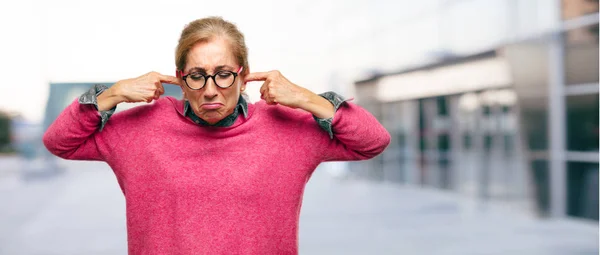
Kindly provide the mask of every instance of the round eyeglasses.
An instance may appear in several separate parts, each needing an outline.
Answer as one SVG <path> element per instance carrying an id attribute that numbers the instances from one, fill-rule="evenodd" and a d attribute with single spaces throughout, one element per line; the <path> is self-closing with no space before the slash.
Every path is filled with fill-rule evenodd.
<path id="1" fill-rule="evenodd" d="M 193 72 L 185 75 L 181 72 L 182 76 L 181 76 L 184 81 L 189 88 L 193 90 L 199 90 L 203 88 L 206 84 L 208 79 L 212 79 L 216 86 L 223 89 L 228 88 L 234 84 L 235 80 L 238 75 L 243 69 L 241 66 L 238 71 L 239 72 L 235 72 L 226 70 L 222 70 L 217 72 L 213 75 L 205 75 L 199 72 Z"/>

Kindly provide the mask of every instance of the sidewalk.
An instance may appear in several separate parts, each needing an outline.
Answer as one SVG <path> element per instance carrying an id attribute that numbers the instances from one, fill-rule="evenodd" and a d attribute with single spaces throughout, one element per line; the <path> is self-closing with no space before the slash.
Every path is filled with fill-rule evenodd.
<path id="1" fill-rule="evenodd" d="M 21 179 L 10 189 L 0 189 L 0 235 L 0 255 L 41 254 L 47 255 L 92 254 L 127 254 L 125 223 L 125 209 L 124 200 L 113 173 L 104 163 L 92 162 L 68 162 L 69 169 L 64 173 L 54 177 L 45 179 L 35 179 L 28 181 Z"/>
<path id="2" fill-rule="evenodd" d="M 513 214 L 491 207 L 484 211 L 468 209 L 463 205 L 473 203 L 451 193 L 443 193 L 439 191 L 404 187 L 393 184 L 378 184 L 359 180 L 339 181 L 333 180 L 318 171 L 307 187 L 301 219 L 300 242 L 302 254 L 454 254 L 458 255 L 475 254 L 520 254 L 527 255 L 598 254 L 598 222 L 571 220 L 543 220 L 524 215 Z"/>
<path id="3" fill-rule="evenodd" d="M 21 163 L 21 160 L 17 154 L 0 154 L 0 176 L 7 172 L 12 172 L 17 170 Z"/>
<path id="4" fill-rule="evenodd" d="M 598 254 L 598 224 L 568 220 L 540 220 L 493 210 L 483 212 L 464 209 L 464 201 L 451 193 L 447 193 L 353 180 L 340 181 L 332 178 L 323 169 L 318 169 L 306 188 L 300 222 L 300 254 L 307 254 L 475 254 L 525 254 L 529 255 Z M 0 190 L 0 254 L 14 255 L 25 254 L 126 254 L 125 210 L 124 201 L 112 171 L 104 163 L 73 162 L 67 172 L 59 177 L 18 186 L 14 189 Z"/>

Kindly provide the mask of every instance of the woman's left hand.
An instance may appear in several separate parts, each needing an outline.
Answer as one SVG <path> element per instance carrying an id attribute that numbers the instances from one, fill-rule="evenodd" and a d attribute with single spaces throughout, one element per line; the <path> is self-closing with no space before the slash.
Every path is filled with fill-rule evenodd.
<path id="1" fill-rule="evenodd" d="M 278 71 L 274 70 L 275 71 L 250 73 L 245 77 L 245 82 L 256 81 L 264 81 L 264 82 L 260 89 L 261 98 L 271 105 L 278 104 L 292 108 L 299 108 L 307 111 L 320 118 L 329 118 L 333 116 L 334 112 L 333 106 L 330 102 L 318 95 L 307 89 L 297 85 L 291 82 Z"/>
<path id="2" fill-rule="evenodd" d="M 269 105 L 280 104 L 292 108 L 302 108 L 302 104 L 304 104 L 313 93 L 310 91 L 291 82 L 278 71 L 274 70 L 275 71 L 251 73 L 247 75 L 245 80 L 246 82 L 255 81 L 264 81 L 264 82 L 260 89 L 261 99 L 265 100 Z"/>

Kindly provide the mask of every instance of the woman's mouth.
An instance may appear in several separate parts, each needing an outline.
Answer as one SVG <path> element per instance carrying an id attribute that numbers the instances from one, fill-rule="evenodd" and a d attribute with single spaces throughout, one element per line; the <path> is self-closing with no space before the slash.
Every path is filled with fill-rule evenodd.
<path id="1" fill-rule="evenodd" d="M 205 103 L 201 105 L 201 108 L 207 110 L 212 110 L 217 109 L 223 106 L 223 104 L 219 103 Z"/>

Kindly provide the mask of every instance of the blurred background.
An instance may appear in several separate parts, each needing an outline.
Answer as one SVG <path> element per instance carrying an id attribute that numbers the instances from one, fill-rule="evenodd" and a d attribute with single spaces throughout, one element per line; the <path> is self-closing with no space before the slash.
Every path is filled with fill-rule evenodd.
<path id="1" fill-rule="evenodd" d="M 359 162 L 334 162 L 322 164 L 308 184 L 301 214 L 300 254 L 598 254 L 599 113 L 598 0 L 428 0 L 276 1 L 272 0 L 212 2 L 176 0 L 153 3 L 146 1 L 114 1 L 25 0 L 1 2 L 0 31 L 0 68 L 3 78 L 0 88 L 0 254 L 126 254 L 125 203 L 111 170 L 104 163 L 65 161 L 50 155 L 40 142 L 44 131 L 64 107 L 96 83 L 110 84 L 151 71 L 174 75 L 174 51 L 183 26 L 194 19 L 216 14 L 237 24 L 246 37 L 251 71 L 279 70 L 292 81 L 317 93 L 334 90 L 369 110 L 390 132 L 393 140 L 385 152 L 372 160 Z M 259 100 L 258 84 L 248 89 L 252 101 Z M 180 88 L 170 87 L 166 94 L 181 98 Z M 118 112 L 140 104 L 120 104 Z"/>

